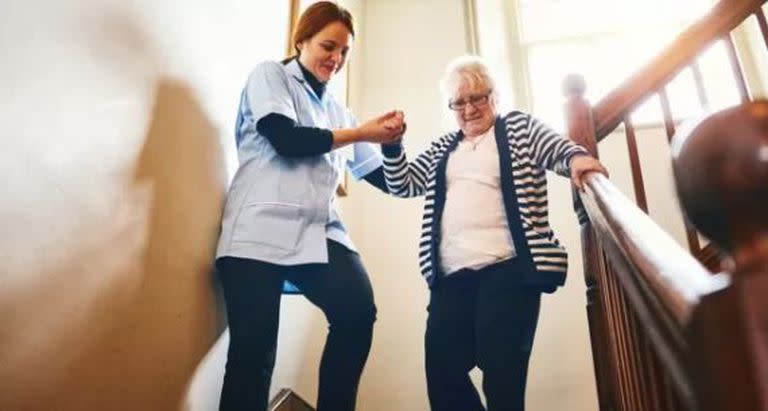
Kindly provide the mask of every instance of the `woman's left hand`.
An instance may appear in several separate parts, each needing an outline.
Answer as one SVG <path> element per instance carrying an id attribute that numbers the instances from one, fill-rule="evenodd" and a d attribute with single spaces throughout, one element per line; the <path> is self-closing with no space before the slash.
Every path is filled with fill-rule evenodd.
<path id="1" fill-rule="evenodd" d="M 571 179 L 573 183 L 580 191 L 584 192 L 584 186 L 583 179 L 586 174 L 590 172 L 598 172 L 608 177 L 609 175 L 607 169 L 594 157 L 587 155 L 579 155 L 572 158 L 570 166 L 571 174 Z"/>

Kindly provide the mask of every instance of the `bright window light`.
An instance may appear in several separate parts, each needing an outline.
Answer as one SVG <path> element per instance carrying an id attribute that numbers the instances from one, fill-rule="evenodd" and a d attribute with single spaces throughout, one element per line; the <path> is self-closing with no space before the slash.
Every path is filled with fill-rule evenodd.
<path id="1" fill-rule="evenodd" d="M 532 113 L 560 131 L 564 129 L 562 81 L 567 74 L 576 73 L 583 75 L 587 83 L 586 97 L 594 104 L 672 42 L 680 32 L 707 13 L 714 3 L 710 0 L 518 0 L 513 8 L 501 0 L 476 0 L 479 36 L 481 52 L 502 76 L 508 79 L 513 78 L 510 64 L 524 64 L 524 83 L 516 86 L 527 88 L 528 101 L 517 103 L 530 108 Z M 736 85 L 723 45 L 717 42 L 699 60 L 707 95 L 712 108 L 729 106 L 739 101 Z M 701 108 L 691 70 L 685 70 L 667 87 L 673 114 L 677 118 L 684 118 L 699 112 Z M 658 100 L 654 95 L 631 115 L 636 125 L 660 124 L 664 121 Z M 510 59 L 508 50 L 519 50 L 516 62 Z"/>

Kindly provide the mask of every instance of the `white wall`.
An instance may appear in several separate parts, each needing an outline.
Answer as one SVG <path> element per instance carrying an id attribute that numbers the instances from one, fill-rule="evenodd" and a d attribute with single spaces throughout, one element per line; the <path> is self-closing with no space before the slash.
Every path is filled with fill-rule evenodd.
<path id="1" fill-rule="evenodd" d="M 223 329 L 223 308 L 209 269 L 226 182 L 225 157 L 232 158 L 232 130 L 239 91 L 249 70 L 262 58 L 282 58 L 287 22 L 287 4 L 270 0 L 166 0 L 158 1 L 78 0 L 63 2 L 40 0 L 7 0 L 0 4 L 0 157 L 3 186 L 0 190 L 0 392 L 0 410 L 126 410 L 215 409 L 223 364 L 213 352 L 194 378 L 195 370 Z"/>

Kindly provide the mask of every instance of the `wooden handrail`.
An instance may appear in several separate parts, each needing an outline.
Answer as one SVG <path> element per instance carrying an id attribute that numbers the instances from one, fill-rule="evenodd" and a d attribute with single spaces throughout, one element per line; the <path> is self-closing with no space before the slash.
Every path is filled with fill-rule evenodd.
<path id="1" fill-rule="evenodd" d="M 763 302 L 768 285 L 768 223 L 764 212 L 768 199 L 768 163 L 763 155 L 768 136 L 768 101 L 753 102 L 713 115 L 691 130 L 676 130 L 665 88 L 683 68 L 691 66 L 702 106 L 707 102 L 696 57 L 719 39 L 724 39 L 743 102 L 750 98 L 732 42 L 731 32 L 754 13 L 768 45 L 762 7 L 768 0 L 720 0 L 716 6 L 641 70 L 592 107 L 584 97 L 585 81 L 579 75 L 570 75 L 564 83 L 569 137 L 597 156 L 598 142 L 624 122 L 638 204 L 644 204 L 644 187 L 630 115 L 634 109 L 654 93 L 659 93 L 668 138 L 675 136 L 673 168 L 680 201 L 683 208 L 690 251 L 719 271 L 726 267 L 730 273 L 712 274 L 686 251 L 604 177 L 596 174 L 587 177 L 586 192 L 575 195 L 574 204 L 581 226 L 588 319 L 600 410 L 693 411 L 768 410 L 768 332 L 768 306 Z M 698 231 L 711 240 L 710 256 L 704 259 L 698 241 Z M 724 260 L 714 247 L 729 255 Z"/>
<path id="2" fill-rule="evenodd" d="M 625 116 L 653 93 L 673 79 L 675 75 L 693 60 L 703 49 L 731 31 L 740 24 L 752 13 L 759 9 L 767 0 L 723 0 L 718 3 L 705 17 L 680 34 L 677 40 L 634 74 L 620 86 L 601 99 L 594 107 L 593 114 L 597 139 L 599 141 L 609 134 L 624 120 Z"/>
<path id="3" fill-rule="evenodd" d="M 603 175 L 587 175 L 585 192 L 577 195 L 577 204 L 589 218 L 581 218 L 587 290 L 587 308 L 600 406 L 601 410 L 695 411 L 768 410 L 768 332 L 768 307 L 765 303 L 765 292 L 768 288 L 768 222 L 765 216 L 768 194 L 768 163 L 763 153 L 768 142 L 768 100 L 758 100 L 716 113 L 677 134 L 673 151 L 673 168 L 679 200 L 692 225 L 730 256 L 728 273 L 712 274 L 658 226 Z M 571 95 L 569 113 L 578 118 L 589 118 L 582 111 L 584 101 L 578 87 Z M 571 126 L 577 138 L 589 142 L 589 127 Z"/>
<path id="4" fill-rule="evenodd" d="M 606 269 L 592 267 L 596 271 L 588 281 L 588 287 L 600 282 L 606 288 L 609 281 L 616 281 L 630 311 L 608 309 L 615 313 L 624 312 L 633 319 L 614 320 L 628 329 L 633 341 L 625 342 L 625 351 L 637 356 L 639 347 L 637 337 L 640 333 L 652 343 L 653 357 L 660 361 L 682 407 L 689 410 L 699 409 L 688 368 L 689 350 L 686 334 L 693 315 L 702 299 L 729 286 L 729 277 L 724 274 L 713 275 L 656 224 L 605 177 L 598 173 L 587 176 L 585 191 L 580 197 L 599 242 L 598 247 L 610 262 L 610 274 L 615 280 L 609 279 Z M 603 386 L 601 396 L 601 409 L 611 409 L 607 396 L 611 389 L 604 384 L 611 378 L 605 368 L 611 365 L 599 364 L 598 379 Z M 591 326 L 599 326 L 601 331 L 591 339 L 604 351 L 606 334 L 604 324 L 605 320 L 592 319 Z M 641 360 L 635 360 L 627 368 L 637 370 L 643 367 Z M 649 380 L 636 375 L 632 381 L 640 382 Z M 647 409 L 637 403 L 628 408 Z M 593 261 L 595 255 L 584 256 Z M 610 304 L 610 298 L 602 301 Z M 637 326 L 628 325 L 637 321 Z M 584 237 L 583 241 L 592 241 Z"/>
<path id="5" fill-rule="evenodd" d="M 650 292 L 659 297 L 659 303 L 675 320 L 681 326 L 688 322 L 691 312 L 702 296 L 707 295 L 728 285 L 727 278 L 721 275 L 713 275 L 631 201 L 605 177 L 599 174 L 592 174 L 587 179 L 586 192 L 581 194 L 581 198 L 588 211 L 591 220 L 605 238 L 610 238 L 620 249 L 633 270 L 648 286 Z"/>

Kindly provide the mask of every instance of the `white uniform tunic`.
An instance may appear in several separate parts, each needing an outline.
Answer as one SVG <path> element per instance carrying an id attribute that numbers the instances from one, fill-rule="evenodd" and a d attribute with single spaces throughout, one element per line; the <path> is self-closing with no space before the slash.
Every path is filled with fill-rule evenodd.
<path id="1" fill-rule="evenodd" d="M 326 239 L 331 239 L 355 250 L 335 207 L 335 191 L 343 175 L 345 165 L 355 178 L 359 179 L 382 165 L 380 152 L 373 144 L 355 143 L 352 158 L 346 158 L 336 150 L 320 155 L 301 158 L 290 158 L 279 155 L 265 136 L 259 134 L 256 129 L 257 121 L 271 113 L 283 115 L 294 120 L 301 126 L 335 129 L 354 127 L 355 119 L 328 91 L 319 99 L 304 77 L 298 62 L 294 60 L 286 65 L 275 62 L 265 62 L 258 65 L 250 75 L 240 102 L 236 133 L 238 149 L 239 167 L 230 188 L 223 216 L 216 257 L 230 256 L 253 259 L 281 265 L 293 265 L 311 263 L 324 263 L 328 261 Z"/>

